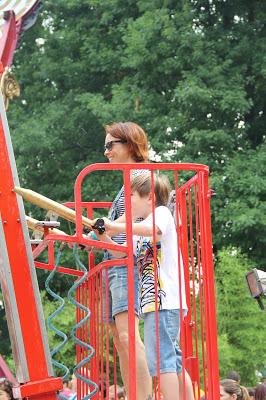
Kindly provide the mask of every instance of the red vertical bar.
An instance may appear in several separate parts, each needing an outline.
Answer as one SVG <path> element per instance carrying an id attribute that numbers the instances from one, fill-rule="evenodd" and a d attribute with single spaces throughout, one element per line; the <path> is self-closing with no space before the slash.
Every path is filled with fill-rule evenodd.
<path id="1" fill-rule="evenodd" d="M 95 353 L 90 362 L 90 377 L 93 382 L 99 382 L 99 372 L 97 367 L 98 361 L 98 345 L 97 340 L 99 323 L 97 306 L 98 302 L 98 275 L 93 275 L 88 281 L 88 292 L 90 297 L 90 301 L 88 305 L 89 310 L 91 314 L 89 321 L 89 340 L 91 345 L 94 349 Z M 88 271 L 92 270 L 95 266 L 95 263 L 93 251 L 91 250 L 88 255 Z M 87 218 L 93 219 L 93 205 L 87 205 Z M 99 393 L 98 391 L 95 398 L 98 399 Z M 88 341 L 88 335 L 86 340 Z"/>
<path id="2" fill-rule="evenodd" d="M 188 312 L 182 324 L 183 338 L 183 352 L 184 358 L 191 357 L 193 354 L 192 333 L 191 314 L 191 307 L 190 284 L 191 280 L 190 276 L 189 261 L 189 256 L 188 235 L 186 201 L 186 191 L 179 190 L 176 196 L 177 202 L 180 206 L 180 211 L 181 225 L 179 229 L 180 241 L 181 242 L 182 254 L 184 265 L 184 274 L 187 304 L 188 308 Z M 179 217 L 177 220 L 177 224 L 179 224 Z"/>
<path id="3" fill-rule="evenodd" d="M 128 272 L 128 320 L 129 342 L 129 365 L 128 367 L 130 371 L 129 378 L 129 399 L 136 399 L 136 369 L 135 334 L 135 321 L 134 298 L 134 268 L 133 249 L 133 245 L 132 240 L 128 240 L 127 244 L 129 252 L 128 255 L 128 266 L 127 264 Z M 132 219 L 131 215 L 130 182 L 130 170 L 125 170 L 124 173 L 125 204 L 126 218 L 126 231 L 127 239 L 132 237 Z"/>
<path id="4" fill-rule="evenodd" d="M 219 379 L 217 334 L 216 321 L 215 297 L 214 282 L 213 261 L 211 232 L 210 215 L 210 197 L 208 191 L 208 176 L 206 172 L 199 172 L 200 210 L 201 215 L 200 224 L 202 235 L 202 261 L 204 288 L 204 297 L 206 314 L 206 346 L 208 370 L 208 398 L 211 400 L 216 400 L 219 396 Z"/>
<path id="5" fill-rule="evenodd" d="M 197 315 L 196 300 L 196 296 L 197 296 L 195 288 L 195 281 L 196 277 L 195 270 L 194 244 L 193 225 L 193 214 L 192 205 L 191 192 L 192 188 L 189 186 L 188 193 L 188 202 L 189 224 L 189 233 L 190 249 L 190 253 L 192 273 L 192 299 L 193 304 L 192 304 L 190 312 L 193 313 L 193 322 L 191 322 L 194 332 L 195 349 L 197 366 L 197 371 L 194 371 L 194 379 L 196 378 L 198 388 L 198 392 L 200 391 L 200 387 L 199 366 L 199 362 L 198 339 Z M 194 211 L 194 218 L 196 213 Z M 199 398 L 199 392 L 198 395 Z"/>
<path id="6" fill-rule="evenodd" d="M 95 275 L 95 293 L 94 291 L 95 299 L 94 310 L 95 332 L 95 352 L 93 366 L 93 372 L 94 382 L 95 382 L 99 385 L 100 373 L 99 366 L 100 368 L 99 361 L 99 337 L 100 335 L 99 326 L 100 328 L 99 310 L 100 303 L 99 298 L 99 273 L 98 273 L 96 274 Z M 99 396 L 99 389 L 96 395 L 96 400 L 98 400 Z"/>
<path id="7" fill-rule="evenodd" d="M 202 360 L 202 367 L 204 387 L 204 391 L 208 390 L 207 389 L 206 371 L 205 354 L 205 324 L 203 304 L 203 289 L 202 274 L 201 251 L 201 239 L 199 223 L 199 202 L 198 195 L 199 197 L 198 190 L 198 180 L 194 186 L 194 192 L 195 214 L 196 232 L 197 254 L 198 277 L 199 291 L 199 296 L 200 316 L 201 338 Z"/>
<path id="8" fill-rule="evenodd" d="M 175 170 L 174 175 L 176 202 L 176 226 L 177 240 L 176 244 L 177 248 L 178 266 L 179 294 L 178 292 L 179 297 L 180 311 L 180 345 L 182 352 L 185 347 L 185 336 L 183 330 L 184 326 L 183 319 L 183 306 L 182 291 L 183 281 L 181 271 L 181 255 L 182 243 L 180 221 L 181 215 L 180 217 L 181 212 L 180 207 L 180 193 L 178 190 L 179 184 L 178 180 L 179 176 L 177 171 Z M 183 395 L 183 399 L 186 400 L 187 396 L 186 397 L 185 372 L 185 358 L 183 354 L 182 359 L 182 377 Z M 185 270 L 183 274 L 185 275 Z M 185 263 L 183 267 L 185 267 Z M 186 220 L 185 225 L 186 227 Z"/>
<path id="9" fill-rule="evenodd" d="M 159 325 L 159 316 L 158 311 L 159 313 L 158 304 L 158 282 L 157 259 L 157 246 L 156 235 L 155 212 L 155 205 L 154 182 L 154 171 L 150 171 L 151 175 L 151 181 L 152 203 L 152 218 L 153 230 L 152 235 L 153 233 L 152 239 L 153 255 L 154 277 L 154 286 L 155 290 L 154 293 L 155 299 L 154 297 L 155 303 L 155 323 L 156 345 L 156 360 L 157 378 L 157 382 L 156 395 L 160 396 L 160 386 L 161 388 L 160 379 L 160 348 Z"/>

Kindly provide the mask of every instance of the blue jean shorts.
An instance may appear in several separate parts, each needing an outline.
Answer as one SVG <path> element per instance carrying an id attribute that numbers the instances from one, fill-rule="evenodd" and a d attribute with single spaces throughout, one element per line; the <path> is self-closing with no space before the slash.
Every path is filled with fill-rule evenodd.
<path id="1" fill-rule="evenodd" d="M 113 266 L 115 267 L 110 267 L 103 272 L 103 282 L 102 286 L 103 290 L 102 292 L 103 304 L 103 316 L 105 322 L 108 318 L 109 323 L 114 323 L 114 319 L 116 315 L 122 312 L 128 311 L 128 279 L 127 266 Z M 138 277 L 138 271 L 136 266 L 134 266 L 134 305 L 135 313 L 138 317 L 139 313 L 139 300 Z M 108 275 L 108 310 L 106 310 L 106 293 L 107 273 Z"/>
<path id="2" fill-rule="evenodd" d="M 179 342 L 180 336 L 180 309 L 174 309 L 172 310 L 160 310 L 158 313 L 159 337 L 159 341 L 160 357 L 157 359 L 160 363 L 160 373 L 167 373 L 172 372 L 178 374 L 182 372 L 182 355 Z M 141 315 L 144 321 L 144 341 L 146 354 L 149 370 L 151 376 L 157 376 L 157 363 L 156 340 L 156 325 L 155 312 L 149 312 Z M 185 316 L 185 312 L 184 310 L 183 316 Z"/>

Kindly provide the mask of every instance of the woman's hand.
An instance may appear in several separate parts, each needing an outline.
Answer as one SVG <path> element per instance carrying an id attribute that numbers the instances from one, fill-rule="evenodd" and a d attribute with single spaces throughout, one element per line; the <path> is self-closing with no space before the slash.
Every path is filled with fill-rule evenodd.
<path id="1" fill-rule="evenodd" d="M 94 229 L 92 233 L 93 233 L 94 236 L 95 234 L 96 240 L 97 240 L 101 241 L 106 242 L 106 239 L 108 236 L 106 232 L 106 231 L 103 233 L 99 233 L 97 229 Z"/>
<path id="2" fill-rule="evenodd" d="M 112 234 L 115 234 L 114 228 L 115 222 L 112 221 L 105 217 L 103 218 L 101 218 L 104 222 L 105 231 L 108 236 L 112 236 Z M 92 227 L 99 240 L 101 240 L 101 238 L 102 234 L 99 234 L 98 230 L 94 228 L 95 224 L 97 227 L 97 222 L 98 218 L 92 221 Z"/>

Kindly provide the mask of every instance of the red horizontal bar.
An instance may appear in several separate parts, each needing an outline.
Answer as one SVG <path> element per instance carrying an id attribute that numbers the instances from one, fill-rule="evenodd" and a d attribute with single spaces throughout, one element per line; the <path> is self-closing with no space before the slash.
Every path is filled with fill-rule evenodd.
<path id="1" fill-rule="evenodd" d="M 16 398 L 21 398 L 34 396 L 49 393 L 52 399 L 52 392 L 54 392 L 55 396 L 57 391 L 62 389 L 63 388 L 62 379 L 60 378 L 55 378 L 51 377 L 53 378 L 49 378 L 42 380 L 29 382 L 18 387 L 13 389 L 14 395 L 15 393 Z"/>
<path id="2" fill-rule="evenodd" d="M 78 276 L 83 276 L 84 274 L 84 272 L 69 268 L 57 266 L 57 272 L 69 275 Z M 38 268 L 48 270 L 52 270 L 54 269 L 54 265 L 52 265 L 36 261 L 35 262 L 35 267 Z"/>

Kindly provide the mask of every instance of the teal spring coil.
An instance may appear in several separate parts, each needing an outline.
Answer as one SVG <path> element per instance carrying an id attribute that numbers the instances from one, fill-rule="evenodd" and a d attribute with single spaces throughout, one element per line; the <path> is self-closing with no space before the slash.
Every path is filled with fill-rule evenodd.
<path id="1" fill-rule="evenodd" d="M 77 371 L 87 364 L 94 355 L 95 351 L 93 347 L 87 343 L 84 342 L 79 339 L 76 334 L 78 329 L 88 322 L 91 316 L 90 310 L 82 304 L 76 301 L 75 297 L 76 289 L 87 279 L 88 271 L 82 263 L 78 255 L 77 246 L 74 244 L 73 251 L 76 265 L 78 269 L 84 272 L 83 276 L 75 282 L 68 292 L 68 298 L 73 305 L 86 313 L 83 319 L 71 329 L 71 336 L 75 344 L 85 348 L 88 352 L 88 356 L 79 362 L 74 368 L 74 375 L 83 382 L 89 385 L 94 389 L 81 399 L 86 400 L 91 398 L 98 392 L 98 385 L 87 377 L 86 377 Z M 51 356 L 53 365 L 62 370 L 64 374 L 62 377 L 63 380 L 66 379 L 70 372 L 68 367 L 52 358 L 64 347 L 68 340 L 67 334 L 59 330 L 52 324 L 52 320 L 59 314 L 62 312 L 65 306 L 65 300 L 51 289 L 49 285 L 57 272 L 60 258 L 62 253 L 61 249 L 58 250 L 55 261 L 55 266 L 47 278 L 45 284 L 46 291 L 50 294 L 53 299 L 60 302 L 59 306 L 47 319 L 47 327 L 52 331 L 63 339 L 62 342 L 51 351 Z M 57 397 L 63 400 L 70 400 L 59 393 Z"/>
<path id="2" fill-rule="evenodd" d="M 77 247 L 75 244 L 73 251 L 77 268 L 84 272 L 84 275 L 69 289 L 68 294 L 68 298 L 73 305 L 87 313 L 83 319 L 77 324 L 72 328 L 71 333 L 74 343 L 79 345 L 85 348 L 88 352 L 88 356 L 79 362 L 74 368 L 74 375 L 79 379 L 94 388 L 88 395 L 82 398 L 82 400 L 86 400 L 91 398 L 97 393 L 98 389 L 98 385 L 87 377 L 78 373 L 78 370 L 88 363 L 95 353 L 94 348 L 90 345 L 80 340 L 76 335 L 78 329 L 88 322 L 91 316 L 91 313 L 89 309 L 75 299 L 75 294 L 76 290 L 82 283 L 86 281 L 88 275 L 88 271 L 82 263 L 78 255 Z"/>
<path id="3" fill-rule="evenodd" d="M 64 365 L 53 359 L 53 358 L 64 346 L 68 340 L 67 335 L 63 332 L 59 330 L 52 324 L 52 320 L 61 312 L 62 312 L 65 306 L 65 300 L 60 296 L 53 291 L 52 290 L 49 285 L 52 280 L 56 274 L 60 258 L 62 253 L 61 248 L 57 254 L 55 262 L 55 267 L 48 276 L 45 282 L 45 286 L 46 290 L 51 296 L 56 301 L 60 302 L 60 306 L 47 318 L 47 327 L 52 331 L 63 339 L 63 341 L 51 351 L 51 356 L 53 365 L 59 369 L 63 370 L 64 374 L 62 379 L 65 379 L 69 374 L 69 369 Z M 61 399 L 65 399 L 65 398 L 59 395 Z"/>

